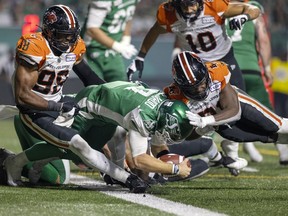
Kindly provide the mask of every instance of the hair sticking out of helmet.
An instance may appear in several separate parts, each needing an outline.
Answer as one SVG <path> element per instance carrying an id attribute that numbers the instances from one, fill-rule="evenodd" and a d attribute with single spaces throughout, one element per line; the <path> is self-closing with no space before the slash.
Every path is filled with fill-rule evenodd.
<path id="1" fill-rule="evenodd" d="M 207 69 L 205 65 L 198 56 L 191 52 L 185 51 L 178 54 L 174 59 L 172 65 L 172 73 L 175 84 L 177 85 L 186 96 L 194 100 L 201 101 L 207 98 L 209 92 L 211 80 Z"/>
<path id="2" fill-rule="evenodd" d="M 171 0 L 171 4 L 175 9 L 181 18 L 186 22 L 194 22 L 203 10 L 203 0 Z M 188 9 L 191 7 L 192 7 L 192 9 Z"/>
<path id="3" fill-rule="evenodd" d="M 66 52 L 69 48 L 73 47 L 77 40 L 79 36 L 80 32 L 80 27 L 77 16 L 75 14 L 68 6 L 62 5 L 53 5 L 46 10 L 44 14 L 43 19 L 42 29 L 43 35 L 48 41 L 51 48 L 61 52 Z"/>
<path id="4" fill-rule="evenodd" d="M 186 111 L 189 111 L 189 109 L 182 101 L 172 100 L 167 100 L 160 106 L 159 111 L 155 135 L 159 136 L 163 139 L 168 143 L 177 143 L 182 141 L 187 137 L 189 136 L 193 129 L 193 125 L 190 125 L 189 120 L 186 115 Z"/>

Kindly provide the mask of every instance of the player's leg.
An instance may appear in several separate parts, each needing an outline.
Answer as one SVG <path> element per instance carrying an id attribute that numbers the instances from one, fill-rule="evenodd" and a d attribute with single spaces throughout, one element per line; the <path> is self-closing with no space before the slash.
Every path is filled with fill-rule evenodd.
<path id="1" fill-rule="evenodd" d="M 23 176 L 28 177 L 30 182 L 36 184 L 41 177 L 41 180 L 52 184 L 56 184 L 63 183 L 66 179 L 70 178 L 66 175 L 70 172 L 70 167 L 64 164 L 64 161 L 60 160 L 56 160 L 52 161 L 50 160 L 36 161 L 38 162 L 29 163 L 24 166 L 22 174 Z M 37 138 L 37 137 L 30 135 L 32 134 L 31 130 L 24 125 L 18 116 L 14 116 L 14 126 L 21 145 L 23 150 L 27 149 L 34 145 L 38 144 L 46 144 L 46 142 Z M 42 154 L 41 150 L 36 154 Z M 64 167 L 68 170 L 61 169 Z"/>

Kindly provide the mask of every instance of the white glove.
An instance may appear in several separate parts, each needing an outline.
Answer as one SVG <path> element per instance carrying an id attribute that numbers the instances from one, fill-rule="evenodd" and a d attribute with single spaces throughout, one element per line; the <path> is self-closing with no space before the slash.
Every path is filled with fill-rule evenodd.
<path id="1" fill-rule="evenodd" d="M 209 135 L 213 133 L 215 130 L 215 128 L 214 127 L 210 125 L 206 125 L 206 126 L 202 128 L 198 127 L 197 126 L 195 130 L 197 134 L 201 136 L 205 135 Z"/>
<path id="2" fill-rule="evenodd" d="M 242 14 L 237 16 L 236 16 L 232 18 L 229 22 L 229 26 L 231 30 L 241 30 L 243 25 L 249 20 L 249 15 L 247 14 Z"/>
<path id="3" fill-rule="evenodd" d="M 211 115 L 206 117 L 202 117 L 197 114 L 195 114 L 189 111 L 186 111 L 187 118 L 191 121 L 189 123 L 194 126 L 196 126 L 200 128 L 204 128 L 207 124 L 208 125 L 215 123 L 215 119 L 214 116 Z"/>
<path id="4" fill-rule="evenodd" d="M 122 42 L 123 43 L 115 41 L 114 42 L 112 46 L 112 49 L 121 54 L 124 58 L 129 59 L 130 59 L 135 55 L 137 54 L 137 50 L 134 45 L 130 44 L 126 44 Z"/>
<path id="5" fill-rule="evenodd" d="M 131 44 L 131 36 L 125 35 L 123 35 L 123 36 L 120 43 L 123 44 L 127 45 Z"/>

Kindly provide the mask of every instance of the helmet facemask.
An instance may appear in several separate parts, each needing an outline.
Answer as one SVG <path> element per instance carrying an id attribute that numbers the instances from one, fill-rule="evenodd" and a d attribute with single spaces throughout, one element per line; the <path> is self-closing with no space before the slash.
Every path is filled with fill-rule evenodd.
<path id="1" fill-rule="evenodd" d="M 189 22 L 194 22 L 200 14 L 203 9 L 203 0 L 172 0 L 172 5 L 176 10 L 180 17 L 184 19 L 184 21 Z M 196 5 L 197 9 L 196 12 L 186 12 L 187 8 L 190 7 L 195 7 Z"/>

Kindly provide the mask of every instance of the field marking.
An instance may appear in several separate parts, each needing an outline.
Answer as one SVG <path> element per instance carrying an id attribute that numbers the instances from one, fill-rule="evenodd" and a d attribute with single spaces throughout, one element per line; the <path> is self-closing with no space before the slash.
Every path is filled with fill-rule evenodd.
<path id="1" fill-rule="evenodd" d="M 84 187 L 92 189 L 96 189 L 100 192 L 110 196 L 126 200 L 127 201 L 146 206 L 179 216 L 191 216 L 192 213 L 195 216 L 225 216 L 225 214 L 222 214 L 205 209 L 167 200 L 148 194 L 135 194 L 131 193 L 126 189 L 121 188 L 121 189 L 111 186 L 107 186 L 106 183 L 90 178 L 84 176 L 73 174 L 71 172 L 70 179 L 70 183 Z"/>

